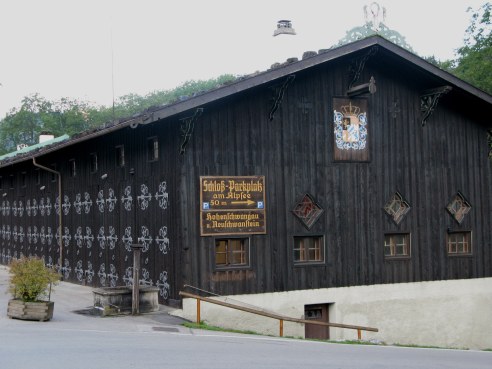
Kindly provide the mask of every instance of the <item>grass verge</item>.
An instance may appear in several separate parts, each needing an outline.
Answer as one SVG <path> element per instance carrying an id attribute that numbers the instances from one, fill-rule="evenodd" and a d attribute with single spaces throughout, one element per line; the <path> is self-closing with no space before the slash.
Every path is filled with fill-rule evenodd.
<path id="1" fill-rule="evenodd" d="M 285 336 L 284 338 L 293 339 L 297 339 L 313 341 L 318 342 L 339 344 L 362 345 L 390 346 L 413 348 L 440 349 L 468 350 L 470 349 L 466 348 L 440 347 L 439 346 L 423 345 L 401 344 L 397 343 L 389 345 L 383 342 L 376 342 L 360 340 L 329 340 L 311 339 L 307 339 L 300 337 Z M 183 326 L 193 329 L 201 329 L 213 331 L 223 332 L 244 334 L 255 335 L 264 335 L 257 332 L 248 330 L 243 330 L 227 329 L 215 326 L 210 325 L 203 321 L 201 321 L 200 324 L 193 322 L 187 322 L 183 323 Z M 492 349 L 484 349 L 484 351 L 492 352 Z"/>
<path id="2" fill-rule="evenodd" d="M 206 330 L 223 332 L 236 333 L 254 335 L 260 335 L 259 333 L 252 331 L 247 330 L 245 331 L 241 330 L 227 329 L 215 326 L 208 325 L 208 324 L 201 320 L 200 324 L 195 323 L 191 322 L 187 322 L 183 323 L 183 326 L 193 329 L 202 329 Z"/>

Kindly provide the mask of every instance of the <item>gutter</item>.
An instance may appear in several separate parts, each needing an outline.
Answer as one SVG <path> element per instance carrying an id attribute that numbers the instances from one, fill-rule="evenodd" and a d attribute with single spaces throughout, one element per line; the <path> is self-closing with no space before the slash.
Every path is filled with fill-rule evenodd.
<path id="1" fill-rule="evenodd" d="M 44 170 L 57 175 L 58 179 L 58 185 L 59 207 L 60 205 L 59 212 L 59 255 L 60 253 L 59 260 L 59 272 L 62 276 L 63 256 L 63 250 L 62 227 L 62 212 L 61 208 L 62 196 L 62 184 L 61 173 L 57 171 L 39 164 L 36 162 L 36 158 L 32 156 L 33 165 Z"/>

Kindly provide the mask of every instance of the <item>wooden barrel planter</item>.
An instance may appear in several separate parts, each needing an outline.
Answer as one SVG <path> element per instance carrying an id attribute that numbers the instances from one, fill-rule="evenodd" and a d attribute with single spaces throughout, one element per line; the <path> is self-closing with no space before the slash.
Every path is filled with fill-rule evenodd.
<path id="1" fill-rule="evenodd" d="M 12 318 L 25 320 L 46 321 L 51 320 L 53 316 L 54 306 L 54 301 L 47 301 L 25 302 L 21 300 L 17 299 L 9 300 L 7 312 L 7 317 Z"/>
<path id="2" fill-rule="evenodd" d="M 128 314 L 132 313 L 132 287 L 121 286 L 119 287 L 104 287 L 93 290 L 94 300 L 94 308 L 98 314 L 105 316 L 107 315 Z M 158 297 L 159 288 L 148 286 L 141 286 L 139 289 L 139 313 L 145 313 L 154 312 L 159 310 Z"/>

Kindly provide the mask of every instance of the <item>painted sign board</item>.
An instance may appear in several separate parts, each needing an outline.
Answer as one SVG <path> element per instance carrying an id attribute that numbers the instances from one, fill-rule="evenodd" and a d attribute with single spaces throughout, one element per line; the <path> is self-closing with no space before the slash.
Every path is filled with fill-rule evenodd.
<path id="1" fill-rule="evenodd" d="M 265 181 L 264 176 L 200 176 L 200 227 L 202 236 L 248 234 L 266 234 L 265 188 Z"/>

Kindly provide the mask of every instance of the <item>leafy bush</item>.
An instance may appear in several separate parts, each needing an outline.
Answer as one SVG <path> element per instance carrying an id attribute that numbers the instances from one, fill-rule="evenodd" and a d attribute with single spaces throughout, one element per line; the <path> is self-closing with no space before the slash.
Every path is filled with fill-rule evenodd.
<path id="1" fill-rule="evenodd" d="M 59 276 L 53 269 L 46 267 L 42 259 L 35 257 L 26 257 L 22 256 L 20 259 L 14 260 L 9 264 L 11 277 L 9 283 L 9 291 L 12 295 L 14 299 L 18 298 L 25 302 L 39 301 L 44 298 L 45 298 L 49 287 L 54 284 L 59 280 Z"/>

